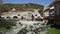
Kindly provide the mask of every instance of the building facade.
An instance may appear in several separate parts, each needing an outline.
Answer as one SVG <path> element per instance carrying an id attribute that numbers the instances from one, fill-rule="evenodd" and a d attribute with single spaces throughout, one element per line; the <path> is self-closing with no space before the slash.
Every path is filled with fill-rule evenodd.
<path id="1" fill-rule="evenodd" d="M 60 1 L 56 1 L 54 7 L 55 15 L 58 16 L 60 15 Z"/>

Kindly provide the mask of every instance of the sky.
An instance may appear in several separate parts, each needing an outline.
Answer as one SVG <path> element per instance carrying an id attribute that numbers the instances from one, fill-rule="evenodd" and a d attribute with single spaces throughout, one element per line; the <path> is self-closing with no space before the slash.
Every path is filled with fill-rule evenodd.
<path id="1" fill-rule="evenodd" d="M 42 5 L 47 6 L 52 2 L 55 0 L 3 0 L 3 4 L 8 3 L 19 4 L 31 3 L 41 4 Z"/>

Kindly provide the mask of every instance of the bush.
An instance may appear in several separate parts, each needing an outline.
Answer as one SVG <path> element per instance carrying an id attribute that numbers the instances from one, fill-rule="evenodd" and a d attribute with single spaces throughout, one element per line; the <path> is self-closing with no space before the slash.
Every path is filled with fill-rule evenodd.
<path id="1" fill-rule="evenodd" d="M 50 27 L 47 29 L 48 33 L 49 34 L 60 34 L 60 29 L 52 28 Z"/>
<path id="2" fill-rule="evenodd" d="M 16 22 L 14 20 L 5 20 L 6 19 L 0 18 L 0 29 L 1 27 L 4 27 L 9 29 L 11 26 L 15 26 L 16 25 Z M 8 27 L 9 27 L 9 28 Z"/>

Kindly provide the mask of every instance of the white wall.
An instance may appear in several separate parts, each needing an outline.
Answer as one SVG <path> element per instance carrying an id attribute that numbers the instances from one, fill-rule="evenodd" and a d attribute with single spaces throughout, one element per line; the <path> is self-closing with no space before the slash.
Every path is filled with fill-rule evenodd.
<path id="1" fill-rule="evenodd" d="M 49 11 L 47 12 L 46 13 L 45 11 L 44 16 L 49 16 Z"/>
<path id="2" fill-rule="evenodd" d="M 10 13 L 2 14 L 1 17 L 4 17 L 6 19 L 8 15 L 12 20 L 13 18 L 13 16 L 17 16 L 19 20 L 20 18 L 21 20 L 22 15 L 24 18 L 28 18 L 29 17 L 27 12 L 20 12 L 14 13 L 16 12 L 12 12 Z M 17 15 L 20 14 L 20 16 Z"/>

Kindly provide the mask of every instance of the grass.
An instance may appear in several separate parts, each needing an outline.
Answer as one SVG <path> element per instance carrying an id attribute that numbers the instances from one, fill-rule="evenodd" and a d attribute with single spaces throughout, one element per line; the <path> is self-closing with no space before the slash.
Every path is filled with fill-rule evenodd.
<path id="1" fill-rule="evenodd" d="M 6 29 L 3 27 L 1 27 L 0 30 L 0 32 Z"/>
<path id="2" fill-rule="evenodd" d="M 47 30 L 48 32 L 48 34 L 60 34 L 60 30 L 58 29 L 49 27 Z"/>
<path id="3" fill-rule="evenodd" d="M 5 27 L 1 27 L 0 30 L 0 32 L 5 30 L 7 29 Z M 10 31 L 13 29 L 11 28 L 10 28 L 6 30 L 11 30 Z"/>

